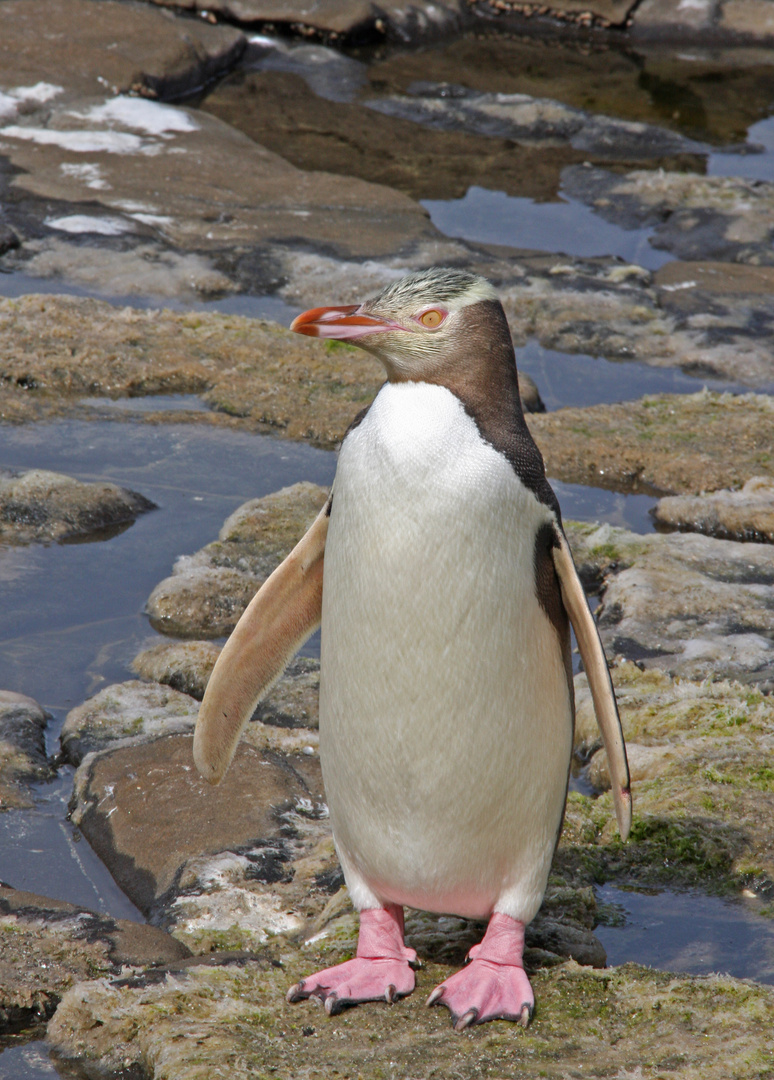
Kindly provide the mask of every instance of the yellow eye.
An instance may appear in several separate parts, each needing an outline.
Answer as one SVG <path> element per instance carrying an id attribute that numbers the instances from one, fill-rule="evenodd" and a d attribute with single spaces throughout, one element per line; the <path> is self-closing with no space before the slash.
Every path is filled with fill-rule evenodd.
<path id="1" fill-rule="evenodd" d="M 427 311 L 421 316 L 419 321 L 425 326 L 431 328 L 437 327 L 442 321 L 444 317 L 443 313 L 434 309 L 432 309 Z"/>

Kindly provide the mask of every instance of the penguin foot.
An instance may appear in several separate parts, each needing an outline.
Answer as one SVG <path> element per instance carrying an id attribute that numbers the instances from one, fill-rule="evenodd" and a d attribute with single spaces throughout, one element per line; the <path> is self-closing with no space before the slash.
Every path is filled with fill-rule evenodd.
<path id="1" fill-rule="evenodd" d="M 295 985 L 288 991 L 287 1000 L 291 1003 L 317 996 L 322 1001 L 327 1014 L 333 1016 L 350 1006 L 369 1001 L 385 1001 L 391 1003 L 411 993 L 416 985 L 414 972 L 406 960 L 365 958 L 356 958 L 308 977 Z"/>
<path id="2" fill-rule="evenodd" d="M 534 1012 L 534 994 L 522 964 L 524 941 L 524 924 L 502 913 L 496 913 L 491 918 L 484 940 L 470 950 L 468 965 L 435 988 L 426 1001 L 428 1007 L 438 1004 L 449 1007 L 455 1031 L 462 1032 L 470 1026 L 496 1019 L 506 1019 L 528 1026 Z"/>
<path id="3" fill-rule="evenodd" d="M 526 1027 L 530 1022 L 534 1008 L 534 994 L 524 969 L 513 965 L 498 964 L 487 960 L 474 959 L 470 964 L 434 989 L 427 1001 L 428 1006 L 439 1004 L 450 1009 L 454 1031 L 461 1032 L 470 1026 L 496 1019 L 515 1021 Z"/>
<path id="4" fill-rule="evenodd" d="M 417 964 L 416 952 L 403 944 L 403 908 L 390 904 L 382 908 L 361 911 L 357 953 L 355 958 L 306 978 L 292 987 L 287 994 L 287 1000 L 292 1003 L 314 996 L 321 999 L 328 1015 L 335 1015 L 347 1007 L 364 1002 L 383 1000 L 391 1003 L 411 993 L 416 985 L 412 966 Z"/>

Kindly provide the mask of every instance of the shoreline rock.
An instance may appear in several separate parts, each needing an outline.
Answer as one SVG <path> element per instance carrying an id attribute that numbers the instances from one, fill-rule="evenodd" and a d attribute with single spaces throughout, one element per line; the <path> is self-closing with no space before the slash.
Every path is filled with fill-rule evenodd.
<path id="1" fill-rule="evenodd" d="M 106 533 L 120 531 L 132 524 L 137 517 L 156 508 L 155 504 L 139 493 L 105 482 L 82 482 L 58 473 L 37 469 L 19 472 L 0 468 L 0 544 L 16 544 L 66 542 L 74 538 L 102 539 Z"/>
<path id="2" fill-rule="evenodd" d="M 116 977 L 128 969 L 167 964 L 191 955 L 185 946 L 160 929 L 124 920 L 116 920 L 69 903 L 0 885 L 0 1036 L 26 1029 L 50 1018 L 65 993 L 78 982 L 97 976 Z"/>
<path id="3" fill-rule="evenodd" d="M 660 499 L 654 510 L 655 521 L 660 528 L 699 532 L 722 539 L 774 543 L 774 479 L 767 477 L 751 477 L 740 490 L 724 490 L 696 496 L 673 496 Z"/>
<path id="4" fill-rule="evenodd" d="M 45 730 L 50 716 L 33 698 L 12 691 L 0 690 L 0 810 L 29 808 L 34 804 L 27 785 L 51 778 L 52 770 L 46 753 Z"/>

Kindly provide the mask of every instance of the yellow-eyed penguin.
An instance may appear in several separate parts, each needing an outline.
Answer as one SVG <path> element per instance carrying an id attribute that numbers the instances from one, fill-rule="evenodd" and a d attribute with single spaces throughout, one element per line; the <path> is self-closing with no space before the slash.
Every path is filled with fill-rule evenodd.
<path id="1" fill-rule="evenodd" d="M 605 657 L 561 525 L 559 505 L 545 477 L 543 461 L 522 416 L 513 346 L 502 306 L 488 281 L 463 271 L 436 268 L 404 277 L 360 305 L 318 308 L 297 316 L 290 329 L 310 336 L 351 341 L 379 357 L 388 380 L 344 437 L 330 500 L 307 534 L 257 593 L 216 663 L 197 722 L 194 755 L 202 775 L 218 783 L 228 766 L 242 728 L 297 648 L 321 622 L 320 755 L 335 842 L 352 902 L 361 914 L 356 958 L 307 978 L 288 991 L 290 1002 L 317 995 L 331 1014 L 354 1002 L 402 997 L 414 990 L 416 953 L 403 942 L 403 905 L 490 921 L 482 942 L 471 950 L 468 965 L 434 990 L 427 1003 L 448 1005 L 457 1030 L 498 1017 L 529 1023 L 535 999 L 523 966 L 524 929 L 540 907 L 563 816 L 573 741 L 574 708 L 569 623 L 574 627 L 610 764 L 619 832 L 628 835 L 632 811 L 625 748 Z"/>

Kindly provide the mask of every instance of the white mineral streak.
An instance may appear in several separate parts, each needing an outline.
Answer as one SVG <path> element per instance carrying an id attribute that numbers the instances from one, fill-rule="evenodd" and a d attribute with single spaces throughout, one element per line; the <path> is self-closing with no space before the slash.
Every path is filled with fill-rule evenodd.
<path id="1" fill-rule="evenodd" d="M 128 222 L 119 218 L 111 217 L 94 217 L 87 215 L 68 215 L 57 218 L 48 218 L 43 222 L 52 228 L 72 234 L 93 233 L 111 236 L 115 236 L 133 231 L 133 226 Z"/>

